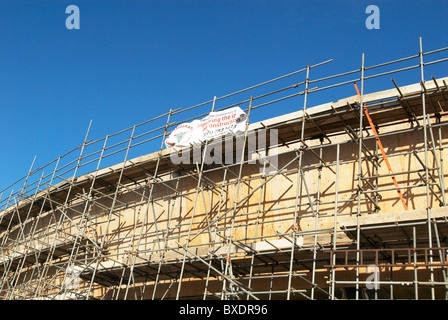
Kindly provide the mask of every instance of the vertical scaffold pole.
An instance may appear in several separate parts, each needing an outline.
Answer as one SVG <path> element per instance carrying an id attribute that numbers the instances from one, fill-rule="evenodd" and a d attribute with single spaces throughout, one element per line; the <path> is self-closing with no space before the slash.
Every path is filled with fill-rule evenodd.
<path id="1" fill-rule="evenodd" d="M 106 237 L 107 237 L 110 224 L 120 188 L 121 181 L 123 176 L 123 172 L 126 164 L 130 149 L 133 139 L 136 126 L 135 124 L 132 128 L 131 133 L 128 144 L 126 148 L 125 158 L 124 159 L 121 167 L 120 172 L 111 205 L 110 207 L 106 224 L 98 250 L 98 255 L 94 263 L 95 265 L 89 287 L 86 294 L 86 299 L 88 300 L 93 287 L 94 280 L 99 267 L 100 261 L 103 255 L 103 251 L 106 243 Z"/>
<path id="2" fill-rule="evenodd" d="M 198 181 L 196 189 L 192 212 L 185 246 L 184 249 L 184 253 L 181 270 L 179 276 L 179 282 L 176 295 L 176 300 L 179 300 L 182 284 L 187 256 L 188 251 L 187 250 L 190 244 L 191 238 L 190 240 L 192 228 L 196 210 L 199 193 L 200 193 L 202 188 L 201 184 L 202 184 L 203 171 L 205 162 L 205 158 L 207 153 L 208 142 L 207 140 L 203 149 L 199 147 L 203 154 L 201 157 L 201 165 L 198 174 Z M 213 100 L 212 109 L 213 112 L 216 100 L 216 95 Z M 193 149 L 193 158 L 195 158 L 194 153 Z M 198 164 L 196 161 L 196 167 Z M 195 147 L 191 148 L 194 149 Z"/>
<path id="3" fill-rule="evenodd" d="M 153 183 L 151 183 L 150 190 L 147 203 L 146 204 L 146 210 L 144 218 L 141 227 L 137 242 L 136 249 L 136 253 L 134 256 L 131 266 L 130 274 L 133 275 L 134 267 L 136 261 L 143 235 L 143 230 L 147 223 L 149 207 L 151 206 L 153 214 L 154 225 L 156 230 L 157 242 L 158 248 L 160 249 L 160 245 L 159 234 L 157 226 L 157 218 L 155 214 L 154 202 L 153 195 L 154 189 L 156 185 L 159 172 L 160 161 L 162 158 L 163 146 L 167 134 L 170 121 L 173 110 L 171 108 L 167 117 L 167 121 L 165 125 L 160 148 L 158 154 L 156 166 L 153 177 Z M 160 259 L 161 259 L 157 276 L 156 282 L 154 283 L 153 296 L 154 297 L 158 280 L 163 255 L 164 255 L 163 251 L 158 251 L 161 253 Z M 125 300 L 127 296 L 131 278 L 130 275 L 126 289 Z M 137 217 L 135 224 L 136 225 L 138 218 L 140 214 Z M 132 238 L 132 245 L 134 240 Z M 135 232 L 134 230 L 133 236 Z M 118 299 L 118 293 L 117 296 Z"/>
<path id="4" fill-rule="evenodd" d="M 232 220 L 229 234 L 227 236 L 227 251 L 226 262 L 224 271 L 224 275 L 229 275 L 229 270 L 231 270 L 231 249 L 233 234 L 237 212 L 237 208 L 239 200 L 239 193 L 242 180 L 243 167 L 244 163 L 244 159 L 246 147 L 248 136 L 248 131 L 250 120 L 251 111 L 252 109 L 253 97 L 251 96 L 250 98 L 246 123 L 240 161 L 239 167 L 238 178 L 235 194 L 235 198 L 233 208 Z M 226 289 L 226 278 L 223 281 L 223 291 L 222 300 L 224 297 L 224 293 Z M 231 275 L 230 278 L 234 278 Z M 235 155 L 238 156 L 238 154 Z"/>
<path id="5" fill-rule="evenodd" d="M 298 151 L 300 152 L 298 161 L 297 180 L 296 193 L 294 215 L 292 232 L 292 236 L 291 253 L 289 267 L 288 283 L 287 296 L 287 300 L 290 300 L 294 260 L 294 254 L 296 247 L 296 233 L 298 229 L 298 225 L 299 205 L 299 197 L 303 178 L 302 167 L 302 163 L 304 150 L 302 149 Z M 302 111 L 301 131 L 300 140 L 304 143 L 304 137 L 305 126 L 307 107 L 307 99 L 309 80 L 309 76 L 310 66 L 306 65 L 306 75 L 304 97 L 304 101 Z"/>
<path id="6" fill-rule="evenodd" d="M 357 251 L 356 254 L 356 292 L 355 299 L 358 300 L 359 298 L 359 270 L 360 246 L 360 219 L 361 213 L 362 179 L 362 155 L 363 133 L 363 114 L 362 110 L 364 89 L 364 83 L 365 61 L 365 56 L 363 52 L 362 56 L 361 75 L 361 91 L 359 96 L 360 102 L 359 123 L 359 133 L 358 164 L 358 192 L 357 215 L 357 223 L 356 246 Z"/>
<path id="7" fill-rule="evenodd" d="M 424 149 L 425 155 L 425 174 L 426 196 L 427 228 L 428 226 L 428 246 L 431 250 L 432 246 L 432 238 L 431 215 L 431 203 L 429 185 L 429 173 L 428 166 L 429 162 L 428 153 L 428 139 L 427 135 L 428 121 L 426 114 L 426 100 L 425 91 L 423 87 L 424 83 L 424 69 L 423 54 L 422 39 L 420 36 L 419 41 L 419 50 L 420 64 L 421 82 L 422 86 L 421 90 L 422 106 L 423 128 Z M 434 283 L 434 272 L 432 264 L 433 264 L 432 250 L 429 251 L 430 269 L 430 281 Z M 431 299 L 434 300 L 435 298 L 435 289 L 434 285 L 431 285 Z"/>
<path id="8" fill-rule="evenodd" d="M 339 169 L 340 147 L 339 142 L 336 146 L 337 150 L 336 151 L 336 164 L 335 187 L 335 197 L 334 214 L 333 237 L 332 254 L 331 259 L 332 257 L 331 265 L 332 263 L 331 288 L 331 299 L 334 300 L 335 298 L 335 288 L 336 280 L 335 276 L 336 262 L 337 238 L 337 233 L 338 203 L 339 181 Z"/>

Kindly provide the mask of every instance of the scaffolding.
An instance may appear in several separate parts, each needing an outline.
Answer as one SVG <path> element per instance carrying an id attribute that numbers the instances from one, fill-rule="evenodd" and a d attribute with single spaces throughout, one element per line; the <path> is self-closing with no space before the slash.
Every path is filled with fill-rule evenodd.
<path id="1" fill-rule="evenodd" d="M 310 75 L 332 61 L 328 60 L 244 89 L 186 108 L 177 108 L 152 119 L 97 140 L 89 138 L 91 123 L 81 145 L 42 167 L 34 168 L 35 158 L 26 176 L 6 188 L 0 196 L 0 299 L 125 299 L 222 299 L 256 300 L 266 299 L 448 299 L 447 265 L 448 233 L 446 198 L 446 162 L 448 135 L 448 78 L 425 80 L 424 71 L 430 66 L 448 61 L 446 57 L 425 62 L 424 58 L 446 53 L 447 47 L 423 53 L 421 38 L 418 54 L 367 67 L 362 54 L 361 67 L 351 71 L 313 79 Z M 181 150 L 164 147 L 165 138 L 179 125 L 234 106 L 240 106 L 248 115 L 244 134 L 223 137 Z M 404 74 L 413 70 L 421 74 L 410 85 L 400 86 L 392 77 L 391 89 L 364 94 L 369 80 Z M 360 93 L 334 102 L 308 107 L 309 96 L 332 89 L 353 88 L 354 83 L 360 84 Z M 263 115 L 258 109 L 278 109 L 285 104 L 298 106 L 294 112 L 260 121 L 251 121 Z M 184 162 L 176 163 L 172 158 L 181 155 Z M 303 81 L 295 82 L 299 76 L 305 76 Z M 411 65 L 397 68 L 403 62 Z M 378 73 L 379 68 L 392 69 Z"/>

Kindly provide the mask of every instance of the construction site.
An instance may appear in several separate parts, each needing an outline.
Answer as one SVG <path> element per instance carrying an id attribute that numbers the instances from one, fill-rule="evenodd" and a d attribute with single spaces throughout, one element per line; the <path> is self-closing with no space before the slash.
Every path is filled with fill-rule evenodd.
<path id="1" fill-rule="evenodd" d="M 88 127 L 83 143 L 43 166 L 32 165 L 26 175 L 2 191 L 0 206 L 0 300 L 327 300 L 401 300 L 448 300 L 448 215 L 445 183 L 448 183 L 448 77 L 435 76 L 427 71 L 447 63 L 448 47 L 424 52 L 421 39 L 415 54 L 367 67 L 363 54 L 354 70 L 322 77 L 312 77 L 315 71 L 324 70 L 331 60 L 321 62 L 268 81 L 186 108 L 169 108 L 160 116 L 98 139 L 90 139 Z M 166 139 L 181 125 L 236 106 L 245 112 L 244 130 L 203 141 L 199 144 L 179 148 L 166 146 Z M 326 92 L 345 94 L 323 104 L 311 105 L 311 99 Z M 286 104 L 296 111 L 267 118 L 263 116 L 265 110 L 280 110 Z M 381 83 L 385 90 L 372 91 L 372 82 Z M 403 74 L 408 76 L 406 85 L 397 80 Z"/>

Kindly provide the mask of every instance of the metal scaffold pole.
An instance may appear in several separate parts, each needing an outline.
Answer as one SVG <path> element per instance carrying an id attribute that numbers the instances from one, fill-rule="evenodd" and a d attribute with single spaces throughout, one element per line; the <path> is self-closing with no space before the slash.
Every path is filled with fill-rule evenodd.
<path id="1" fill-rule="evenodd" d="M 364 53 L 360 66 L 348 71 L 315 78 L 309 75 L 328 72 L 326 68 L 310 71 L 333 60 L 327 60 L 190 107 L 177 108 L 99 139 L 91 139 L 91 122 L 79 146 L 40 167 L 35 159 L 25 175 L 0 192 L 0 299 L 79 299 L 152 300 L 211 299 L 221 300 L 296 299 L 448 299 L 446 168 L 448 117 L 448 78 L 440 77 L 441 64 L 448 62 L 448 47 L 425 52 L 420 38 L 420 53 L 371 66 L 366 66 Z M 190 144 L 171 147 L 170 141 L 181 141 L 188 136 L 193 125 L 220 114 L 237 108 L 244 118 L 244 133 L 229 132 L 210 139 L 201 136 L 199 147 Z M 311 106 L 310 101 L 323 90 L 334 102 Z M 419 79 L 412 84 L 401 85 L 401 75 L 419 72 Z M 369 275 L 372 265 L 380 275 L 372 290 Z M 395 77 L 377 85 L 374 80 L 390 75 Z M 304 103 L 299 111 L 294 101 L 301 95 Z M 435 70 L 431 80 L 425 81 L 424 74 Z M 435 54 L 444 55 L 441 59 L 432 58 Z M 231 118 L 219 118 L 222 123 Z M 389 86 L 381 91 L 383 83 Z M 298 82 L 297 75 L 305 78 Z"/>
<path id="2" fill-rule="evenodd" d="M 426 95 L 423 87 L 421 90 L 422 107 L 423 127 L 424 152 L 425 156 L 424 158 L 425 174 L 426 196 L 426 209 L 427 215 L 428 237 L 428 245 L 430 249 L 432 246 L 432 239 L 431 216 L 431 205 L 430 194 L 429 175 L 428 164 L 429 166 L 428 147 L 428 142 L 427 131 L 429 125 L 426 112 Z M 420 62 L 421 82 L 420 82 L 424 87 L 424 70 L 423 53 L 422 40 L 423 39 L 419 38 L 419 43 L 420 45 L 419 50 Z M 431 265 L 430 270 L 430 281 L 433 282 L 434 280 L 434 271 Z M 431 297 L 433 301 L 435 298 L 435 290 L 434 286 L 431 286 Z M 432 255 L 432 251 L 430 251 L 430 260 L 432 265 L 433 260 Z"/>

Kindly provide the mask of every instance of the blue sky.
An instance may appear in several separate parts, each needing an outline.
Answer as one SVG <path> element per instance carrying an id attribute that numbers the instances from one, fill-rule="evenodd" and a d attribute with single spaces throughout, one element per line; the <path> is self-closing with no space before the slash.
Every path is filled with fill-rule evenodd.
<path id="1" fill-rule="evenodd" d="M 312 76 L 323 76 L 356 69 L 361 65 L 361 54 L 365 53 L 366 64 L 371 65 L 416 54 L 419 49 L 419 37 L 423 38 L 424 52 L 448 46 L 448 1 L 371 1 L 353 0 L 331 1 L 253 0 L 204 0 L 192 1 L 170 0 L 157 1 L 79 0 L 0 0 L 0 93 L 1 125 L 0 190 L 25 174 L 36 154 L 36 166 L 41 166 L 82 143 L 88 126 L 92 119 L 91 137 L 96 139 L 152 118 L 173 108 L 191 106 L 282 75 L 330 59 L 334 61 L 320 68 Z M 376 4 L 380 10 L 380 30 L 368 30 L 365 25 L 367 5 Z M 78 5 L 80 12 L 80 30 L 67 30 L 65 8 L 70 5 Z M 330 91 L 315 97 L 310 95 L 309 105 L 335 100 L 348 95 L 344 92 Z M 300 109 L 301 99 L 282 110 L 261 109 L 257 115 L 260 119 Z M 448 76 L 448 63 L 442 63 L 424 76 Z M 393 87 L 389 77 L 385 77 L 382 84 L 366 86 L 366 92 Z M 399 79 L 403 85 L 420 81 L 416 72 Z M 302 77 L 290 81 L 304 81 Z"/>

